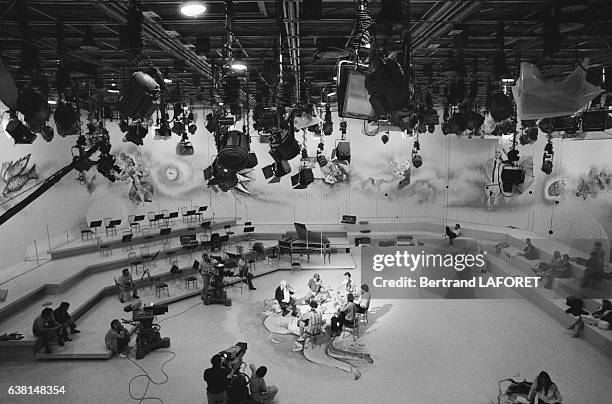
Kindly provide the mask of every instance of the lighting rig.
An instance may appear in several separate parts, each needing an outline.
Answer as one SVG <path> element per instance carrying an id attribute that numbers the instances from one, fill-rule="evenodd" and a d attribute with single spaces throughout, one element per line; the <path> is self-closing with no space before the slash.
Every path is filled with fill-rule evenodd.
<path id="1" fill-rule="evenodd" d="M 552 135 L 548 133 L 547 138 L 547 142 L 544 149 L 543 158 L 543 163 L 541 169 L 546 175 L 551 175 L 553 168 L 553 161 L 554 153 L 552 139 Z"/>
<path id="2" fill-rule="evenodd" d="M 516 133 L 513 133 L 512 144 L 510 151 L 507 154 L 507 159 L 503 163 L 501 171 L 501 183 L 502 193 L 510 194 L 514 191 L 516 186 L 523 184 L 525 179 L 525 172 L 523 167 L 518 164 L 520 159 L 519 152 L 516 148 L 517 143 L 516 138 Z"/>

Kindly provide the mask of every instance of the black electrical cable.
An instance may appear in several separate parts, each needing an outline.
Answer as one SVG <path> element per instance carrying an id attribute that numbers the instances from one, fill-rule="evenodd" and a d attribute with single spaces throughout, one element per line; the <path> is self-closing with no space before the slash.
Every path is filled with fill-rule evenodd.
<path id="1" fill-rule="evenodd" d="M 203 302 L 199 302 L 193 305 L 181 312 L 170 316 L 165 317 L 158 322 L 159 323 L 161 323 L 165 321 L 183 314 L 198 306 L 203 304 Z"/>
<path id="2" fill-rule="evenodd" d="M 172 351 L 153 351 L 159 353 L 171 353 L 172 355 L 169 359 L 162 363 L 160 370 L 166 377 L 164 381 L 158 382 L 154 381 L 145 369 L 133 360 L 127 356 L 126 357 L 129 361 L 139 368 L 144 374 L 137 375 L 131 378 L 128 384 L 128 391 L 131 399 L 138 401 L 139 404 L 146 400 L 154 400 L 158 401 L 163 404 L 163 400 L 158 397 L 147 397 L 146 395 L 151 383 L 158 385 L 162 385 L 168 382 L 169 378 L 168 374 L 164 371 L 164 366 L 171 361 L 176 357 L 176 353 Z M 142 397 L 135 397 L 132 393 L 132 382 L 137 379 L 143 377 L 147 378 L 147 384 L 144 392 L 143 393 Z"/>

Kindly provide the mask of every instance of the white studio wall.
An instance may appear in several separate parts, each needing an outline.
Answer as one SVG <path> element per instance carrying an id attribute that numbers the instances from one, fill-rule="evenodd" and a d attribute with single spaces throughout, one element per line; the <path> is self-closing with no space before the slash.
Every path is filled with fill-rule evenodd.
<path id="1" fill-rule="evenodd" d="M 76 181 L 79 174 L 75 171 L 0 228 L 0 251 L 6 264 L 22 260 L 35 239 L 42 252 L 48 250 L 47 227 L 52 245 L 65 240 L 67 232 L 77 233 L 79 219 L 86 217 L 88 221 L 110 217 L 126 221 L 128 215 L 209 205 L 217 217 L 238 217 L 258 223 L 289 224 L 296 221 L 312 224 L 338 223 L 342 214 L 352 214 L 363 220 L 377 218 L 395 221 L 399 218 L 428 217 L 443 223 L 477 223 L 524 228 L 558 239 L 609 238 L 611 229 L 610 223 L 612 201 L 612 164 L 609 159 L 612 148 L 611 140 L 554 140 L 555 155 L 553 173 L 548 176 L 540 171 L 545 138 L 541 132 L 537 142 L 530 146 L 518 146 L 527 177 L 521 192 L 506 196 L 491 193 L 491 168 L 494 164 L 496 152 L 508 152 L 508 140 L 443 136 L 438 127 L 435 133 L 420 135 L 421 153 L 424 163 L 420 168 L 411 167 L 410 161 L 414 138 L 391 131 L 387 145 L 382 143 L 380 136 L 368 137 L 361 133 L 363 121 L 349 120 L 347 137 L 351 143 L 351 165 L 339 165 L 332 162 L 322 169 L 314 167 L 316 181 L 304 190 L 292 190 L 289 174 L 275 184 L 268 184 L 260 168 L 272 162 L 268 145 L 260 142 L 254 131 L 251 146 L 258 156 L 259 166 L 241 176 L 244 192 L 235 190 L 226 193 L 206 187 L 203 172 L 216 156 L 214 138 L 205 130 L 204 111 L 196 110 L 198 131 L 190 138 L 196 151 L 193 156 L 176 155 L 177 135 L 168 140 L 155 140 L 152 128 L 140 147 L 123 141 L 116 122 L 106 122 L 111 137 L 112 151 L 125 173 L 113 184 L 91 168 L 84 181 Z M 15 203 L 11 198 L 50 175 L 71 161 L 70 149 L 77 138 L 56 136 L 50 144 L 38 138 L 32 145 L 16 145 L 7 137 L 0 137 L 0 161 L 5 168 L 29 154 L 28 170 L 35 165 L 36 178 L 29 179 L 20 190 L 0 194 L 1 213 Z M 339 119 L 334 116 L 334 135 L 323 137 L 325 155 L 331 161 L 331 152 L 339 136 Z M 307 132 L 306 145 L 310 156 L 314 156 L 320 139 Z M 293 175 L 301 164 L 298 157 L 291 161 Z M 576 248 L 586 248 L 589 243 L 575 242 Z M 302 143 L 302 133 L 296 136 Z"/>

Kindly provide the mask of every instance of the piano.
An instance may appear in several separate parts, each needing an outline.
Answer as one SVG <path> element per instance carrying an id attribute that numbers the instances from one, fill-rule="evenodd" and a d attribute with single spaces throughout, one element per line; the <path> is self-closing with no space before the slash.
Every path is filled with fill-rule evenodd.
<path id="1" fill-rule="evenodd" d="M 324 264 L 327 256 L 328 261 L 331 262 L 331 245 L 329 239 L 324 236 L 320 233 L 313 232 L 307 230 L 305 225 L 300 223 L 294 223 L 297 235 L 286 237 L 278 241 L 279 253 L 281 256 L 285 252 L 289 253 L 291 262 L 293 259 L 293 255 L 297 254 L 301 255 L 306 254 L 309 263 L 311 253 L 323 253 Z"/>

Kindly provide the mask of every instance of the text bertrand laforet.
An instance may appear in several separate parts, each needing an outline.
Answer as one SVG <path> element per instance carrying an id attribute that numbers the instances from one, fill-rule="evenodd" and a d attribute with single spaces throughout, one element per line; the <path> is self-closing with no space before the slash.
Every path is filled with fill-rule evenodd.
<path id="1" fill-rule="evenodd" d="M 482 269 L 485 265 L 485 254 L 426 254 L 422 252 L 418 254 L 412 254 L 405 251 L 396 251 L 395 254 L 376 254 L 372 256 L 372 270 L 376 272 L 391 269 L 414 272 L 417 268 L 428 269 L 453 269 L 460 272 L 467 268 Z M 373 280 L 373 286 L 379 288 L 409 288 L 420 287 L 424 288 L 455 287 L 521 287 L 525 288 L 538 287 L 540 277 L 474 277 L 470 279 L 451 279 L 445 278 L 431 279 L 425 276 L 414 277 L 404 276 L 393 279 L 386 279 L 381 276 L 375 276 Z"/>

